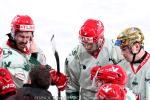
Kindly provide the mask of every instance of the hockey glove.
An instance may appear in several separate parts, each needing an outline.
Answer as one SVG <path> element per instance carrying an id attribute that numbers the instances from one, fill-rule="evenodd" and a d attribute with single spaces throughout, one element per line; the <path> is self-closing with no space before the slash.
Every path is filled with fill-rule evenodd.
<path id="1" fill-rule="evenodd" d="M 10 74 L 8 70 L 4 68 L 0 68 L 0 95 L 2 96 L 6 95 L 11 92 L 16 92 L 16 87 Z"/>
<path id="2" fill-rule="evenodd" d="M 52 84 L 56 85 L 59 90 L 62 91 L 64 90 L 67 84 L 67 77 L 62 73 L 57 73 L 54 69 L 50 68 L 51 84 Z"/>

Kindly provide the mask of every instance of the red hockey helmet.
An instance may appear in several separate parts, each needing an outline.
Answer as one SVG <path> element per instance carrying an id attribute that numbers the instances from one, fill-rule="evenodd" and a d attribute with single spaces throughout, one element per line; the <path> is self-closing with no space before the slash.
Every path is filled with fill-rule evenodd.
<path id="1" fill-rule="evenodd" d="M 104 83 L 112 83 L 121 85 L 125 85 L 127 81 L 127 75 L 125 71 L 121 66 L 112 64 L 110 65 L 109 65 L 101 67 L 102 68 L 99 70 L 97 75 L 97 79 L 104 81 Z"/>
<path id="2" fill-rule="evenodd" d="M 11 30 L 13 34 L 14 35 L 15 35 L 17 31 L 29 31 L 34 32 L 34 25 L 33 21 L 30 16 L 26 15 L 16 15 L 12 21 L 11 24 Z"/>
<path id="3" fill-rule="evenodd" d="M 126 92 L 120 85 L 116 84 L 104 84 L 101 86 L 100 87 L 98 90 L 97 94 L 98 100 L 126 100 Z"/>
<path id="4" fill-rule="evenodd" d="M 81 28 L 79 32 L 79 37 L 81 42 L 84 43 L 97 43 L 99 39 L 104 37 L 103 32 L 104 32 L 104 28 L 103 23 L 99 20 L 91 19 L 87 19 L 89 20 L 86 20 L 84 24 Z"/>

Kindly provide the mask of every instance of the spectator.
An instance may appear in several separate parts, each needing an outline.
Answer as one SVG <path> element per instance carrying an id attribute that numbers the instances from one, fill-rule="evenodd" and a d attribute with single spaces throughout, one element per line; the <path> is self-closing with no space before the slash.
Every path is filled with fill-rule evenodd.
<path id="1" fill-rule="evenodd" d="M 8 100 L 53 100 L 52 94 L 47 90 L 49 88 L 51 81 L 50 83 L 51 78 L 49 74 L 49 69 L 47 67 L 40 65 L 42 66 L 36 66 L 33 68 L 31 68 L 31 72 L 30 70 L 29 75 L 31 79 L 31 84 L 24 84 L 22 88 L 18 89 L 17 94 L 7 99 Z"/>

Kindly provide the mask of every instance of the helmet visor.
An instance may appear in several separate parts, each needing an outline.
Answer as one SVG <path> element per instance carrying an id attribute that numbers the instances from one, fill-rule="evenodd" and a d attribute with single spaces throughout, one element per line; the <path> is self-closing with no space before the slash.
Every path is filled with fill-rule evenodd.
<path id="1" fill-rule="evenodd" d="M 115 43 L 116 46 L 121 46 L 123 43 L 123 41 L 121 40 L 116 40 Z"/>

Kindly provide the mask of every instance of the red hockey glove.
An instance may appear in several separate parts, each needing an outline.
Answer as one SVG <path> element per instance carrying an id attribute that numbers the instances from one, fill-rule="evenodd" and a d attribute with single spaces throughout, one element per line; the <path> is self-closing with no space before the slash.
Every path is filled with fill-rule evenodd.
<path id="1" fill-rule="evenodd" d="M 63 91 L 65 88 L 67 84 L 67 78 L 63 73 L 59 73 L 59 74 L 53 69 L 51 67 L 50 72 L 51 80 L 51 84 L 55 84 L 60 91 Z"/>
<path id="2" fill-rule="evenodd" d="M 3 96 L 7 94 L 8 93 L 12 92 L 16 92 L 16 87 L 10 74 L 8 70 L 4 68 L 0 68 L 0 95 Z"/>

